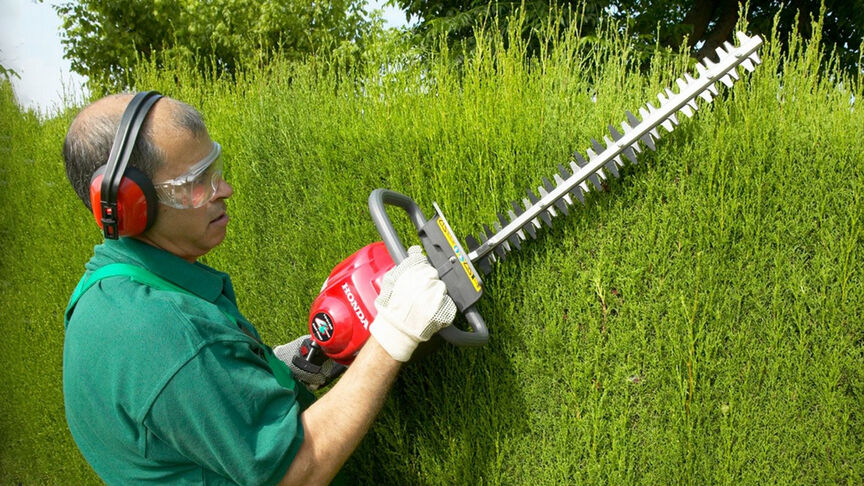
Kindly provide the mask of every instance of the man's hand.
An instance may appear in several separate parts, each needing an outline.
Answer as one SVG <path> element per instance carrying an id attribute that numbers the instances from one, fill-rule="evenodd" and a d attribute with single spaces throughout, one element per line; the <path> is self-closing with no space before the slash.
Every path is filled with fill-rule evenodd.
<path id="1" fill-rule="evenodd" d="M 408 249 L 408 257 L 384 276 L 380 295 L 375 302 L 378 313 L 370 328 L 370 332 L 385 350 L 395 359 L 402 362 L 408 361 L 419 343 L 427 340 L 434 334 L 451 323 L 456 313 L 456 306 L 446 294 L 446 287 L 438 278 L 437 272 L 428 262 L 419 246 L 414 246 Z"/>

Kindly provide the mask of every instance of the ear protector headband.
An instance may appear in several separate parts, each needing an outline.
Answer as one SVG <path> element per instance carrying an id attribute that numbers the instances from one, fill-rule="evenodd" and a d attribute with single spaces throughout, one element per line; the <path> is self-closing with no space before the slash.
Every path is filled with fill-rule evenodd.
<path id="1" fill-rule="evenodd" d="M 151 180 L 141 171 L 133 167 L 127 167 L 140 130 L 148 113 L 157 100 L 162 97 L 157 91 L 138 92 L 124 111 L 114 139 L 107 163 L 96 171 L 91 178 L 90 187 L 90 202 L 94 216 L 106 239 L 116 239 L 120 236 L 132 236 L 142 233 L 151 227 L 155 221 L 158 205 L 157 195 Z"/>

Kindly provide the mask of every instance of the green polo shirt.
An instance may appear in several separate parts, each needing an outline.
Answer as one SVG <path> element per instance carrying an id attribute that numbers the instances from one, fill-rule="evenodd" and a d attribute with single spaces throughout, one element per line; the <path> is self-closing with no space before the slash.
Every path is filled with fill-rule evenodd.
<path id="1" fill-rule="evenodd" d="M 303 386 L 283 387 L 277 381 L 264 356 L 271 350 L 262 345 L 256 329 L 239 313 L 229 276 L 200 263 L 192 264 L 169 253 L 128 237 L 96 246 L 92 259 L 87 263 L 85 277 L 107 264 L 122 263 L 137 265 L 191 293 L 155 289 L 122 276 L 102 279 L 82 295 L 66 327 L 63 361 L 63 388 L 68 425 L 76 444 L 96 472 L 109 484 L 173 483 L 192 484 L 276 484 L 284 475 L 304 439 L 299 414 L 314 398 Z"/>

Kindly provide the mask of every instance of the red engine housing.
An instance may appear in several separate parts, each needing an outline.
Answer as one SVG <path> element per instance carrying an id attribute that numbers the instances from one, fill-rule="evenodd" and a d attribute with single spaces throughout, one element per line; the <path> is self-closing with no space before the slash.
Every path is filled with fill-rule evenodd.
<path id="1" fill-rule="evenodd" d="M 313 341 L 318 344 L 327 355 L 338 363 L 349 365 L 369 337 L 369 326 L 377 314 L 374 302 L 380 292 L 382 276 L 395 265 L 382 241 L 367 245 L 353 254 L 335 267 L 324 284 L 321 292 L 312 305 L 309 317 L 310 334 Z"/>

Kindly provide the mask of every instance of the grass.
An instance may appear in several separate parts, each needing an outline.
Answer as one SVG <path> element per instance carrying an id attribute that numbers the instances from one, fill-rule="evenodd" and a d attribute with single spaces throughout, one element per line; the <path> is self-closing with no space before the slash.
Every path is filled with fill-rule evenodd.
<path id="1" fill-rule="evenodd" d="M 820 70 L 819 39 L 780 54 L 777 39 L 768 39 L 757 71 L 668 136 L 601 194 L 494 269 L 479 307 L 491 328 L 490 344 L 480 349 L 443 348 L 404 370 L 375 426 L 345 467 L 362 484 L 859 484 L 864 482 L 864 306 L 861 257 L 864 180 L 860 144 L 864 136 L 864 117 L 850 99 L 864 96 L 861 83 L 830 68 Z M 658 53 L 646 74 L 636 71 L 623 39 L 610 35 L 594 40 L 572 36 L 529 61 L 519 44 L 490 29 L 478 39 L 478 53 L 461 65 L 445 47 L 419 57 L 392 36 L 378 39 L 362 64 L 318 58 L 248 70 L 235 81 L 200 78 L 184 66 L 145 70 L 135 84 L 191 102 L 204 112 L 213 138 L 225 146 L 229 181 L 234 185 L 228 239 L 204 260 L 232 274 L 242 310 L 273 345 L 305 332 L 308 307 L 333 265 L 377 236 L 365 209 L 370 190 L 384 186 L 413 196 L 424 209 L 437 200 L 459 236 L 474 233 L 560 163 L 645 102 L 687 68 L 687 59 Z M 61 394 L 62 310 L 100 234 L 64 179 L 60 147 L 73 111 L 42 120 L 18 110 L 5 83 L 0 104 L 0 228 L 3 336 L 1 346 L 0 482 L 80 484 L 97 482 L 66 430 Z M 408 220 L 397 222 L 408 236 Z"/>

